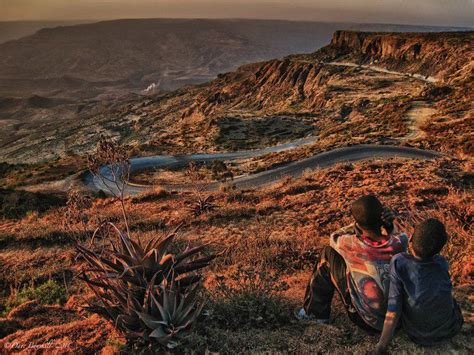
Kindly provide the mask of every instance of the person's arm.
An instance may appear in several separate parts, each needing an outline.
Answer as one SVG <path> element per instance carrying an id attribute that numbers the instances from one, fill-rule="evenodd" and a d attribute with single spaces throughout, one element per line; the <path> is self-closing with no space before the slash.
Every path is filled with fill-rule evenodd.
<path id="1" fill-rule="evenodd" d="M 384 228 L 388 234 L 391 234 L 395 232 L 396 228 L 394 222 L 394 221 L 396 217 L 395 212 L 386 207 L 385 207 L 383 212 L 382 215 L 382 220 Z"/>
<path id="2" fill-rule="evenodd" d="M 385 353 L 390 343 L 394 336 L 396 328 L 402 313 L 403 295 L 403 285 L 398 275 L 396 267 L 398 256 L 394 256 L 391 261 L 390 266 L 390 283 L 387 309 L 383 329 L 379 341 L 376 346 L 375 351 L 376 354 L 381 354 Z"/>
<path id="3" fill-rule="evenodd" d="M 382 333 L 378 342 L 375 349 L 375 354 L 382 354 L 386 353 L 388 346 L 393 338 L 397 325 L 401 315 L 401 310 L 393 312 L 388 311 L 386 314 Z"/>

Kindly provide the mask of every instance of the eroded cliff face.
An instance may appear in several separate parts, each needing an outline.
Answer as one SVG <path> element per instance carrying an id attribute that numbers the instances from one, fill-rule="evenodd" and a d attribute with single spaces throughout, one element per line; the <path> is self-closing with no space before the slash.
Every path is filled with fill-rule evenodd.
<path id="1" fill-rule="evenodd" d="M 214 133 L 219 131 L 219 120 L 224 117 L 260 117 L 276 115 L 304 115 L 315 117 L 320 130 L 347 125 L 355 133 L 354 122 L 364 121 L 372 125 L 387 119 L 392 123 L 384 128 L 391 136 L 403 126 L 403 112 L 408 109 L 414 100 L 426 100 L 443 115 L 443 119 L 430 119 L 423 128 L 429 136 L 434 133 L 429 147 L 448 151 L 460 146 L 465 153 L 473 149 L 466 139 L 466 134 L 455 134 L 457 126 L 465 132 L 472 131 L 472 109 L 474 65 L 473 53 L 474 33 L 366 33 L 346 31 L 339 31 L 334 34 L 331 44 L 314 53 L 299 55 L 244 66 L 233 72 L 220 75 L 217 79 L 199 88 L 190 100 L 190 105 L 180 110 L 180 121 L 195 127 L 208 121 L 210 127 L 214 125 Z M 368 132 L 356 133 L 364 137 Z M 443 131 L 448 132 L 449 136 L 443 135 Z"/>
<path id="2" fill-rule="evenodd" d="M 207 116 L 219 112 L 222 108 L 231 109 L 247 109 L 259 111 L 263 109 L 273 111 L 289 109 L 297 104 L 306 109 L 315 109 L 324 105 L 323 93 L 321 89 L 326 83 L 332 68 L 325 67 L 319 62 L 314 63 L 286 58 L 281 60 L 274 60 L 240 68 L 238 72 L 223 75 L 199 94 L 190 112 L 197 110 Z"/>
<path id="3" fill-rule="evenodd" d="M 380 65 L 390 69 L 404 70 L 408 73 L 417 73 L 432 76 L 448 83 L 468 80 L 472 78 L 474 67 L 474 62 L 472 50 L 474 43 L 474 32 L 432 33 L 375 33 L 344 31 L 336 31 L 330 45 L 332 52 L 340 59 L 352 60 L 361 63 L 370 63 Z"/>
<path id="4" fill-rule="evenodd" d="M 341 71 L 351 72 L 351 68 L 335 67 L 326 64 L 331 62 L 363 64 L 408 74 L 417 74 L 419 79 L 425 77 L 436 80 L 441 84 L 456 85 L 472 81 L 474 70 L 474 61 L 472 57 L 472 50 L 474 43 L 474 33 L 369 33 L 345 31 L 336 31 L 330 45 L 310 55 L 295 55 L 282 59 L 253 64 L 241 67 L 237 72 L 222 75 L 203 89 L 197 97 L 194 105 L 184 112 L 184 117 L 197 112 L 206 115 L 218 114 L 221 110 L 248 108 L 254 110 L 264 109 L 268 112 L 278 111 L 313 110 L 325 107 L 328 103 L 327 97 L 328 85 L 339 79 Z"/>

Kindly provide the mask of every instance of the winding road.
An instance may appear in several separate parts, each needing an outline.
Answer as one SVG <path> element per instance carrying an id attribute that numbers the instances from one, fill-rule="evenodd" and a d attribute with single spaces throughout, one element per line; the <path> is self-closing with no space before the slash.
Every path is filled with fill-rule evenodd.
<path id="1" fill-rule="evenodd" d="M 401 146 L 379 145 L 356 145 L 335 149 L 258 173 L 236 177 L 233 181 L 234 186 L 240 189 L 257 188 L 274 183 L 284 177 L 298 177 L 307 169 L 321 168 L 328 167 L 341 162 L 351 162 L 377 158 L 391 158 L 395 157 L 428 160 L 442 156 L 436 152 Z M 271 153 L 282 152 L 313 143 L 318 137 L 311 136 L 288 143 L 262 149 L 224 153 L 208 154 L 198 154 L 174 156 L 158 156 L 134 158 L 130 160 L 131 164 L 131 174 L 141 171 L 152 169 L 174 169 L 187 166 L 192 162 L 209 162 L 217 160 L 231 161 L 239 159 L 259 157 Z M 150 185 L 141 185 L 129 183 L 113 182 L 111 169 L 107 166 L 100 168 L 100 174 L 103 178 L 87 173 L 83 176 L 83 181 L 88 188 L 97 191 L 102 191 L 108 194 L 117 194 L 119 189 L 123 188 L 126 195 L 136 195 L 154 187 Z M 335 66 L 359 67 L 379 72 L 414 78 L 429 83 L 438 82 L 436 78 L 417 74 L 397 72 L 371 65 L 361 65 L 349 62 L 329 62 L 323 64 Z M 408 116 L 412 126 L 432 113 L 424 102 L 413 102 L 412 112 Z M 171 184 L 159 186 L 168 190 L 185 191 L 195 188 L 196 184 Z M 209 183 L 202 183 L 201 188 L 209 191 L 218 189 L 221 183 L 216 181 Z M 412 127 L 410 133 L 404 140 L 414 137 L 416 133 Z"/>
<path id="2" fill-rule="evenodd" d="M 434 83 L 439 82 L 439 79 L 429 76 L 425 76 L 421 74 L 404 72 L 393 71 L 380 67 L 372 65 L 366 65 L 349 62 L 326 62 L 323 64 L 327 65 L 336 66 L 351 67 L 368 69 L 368 70 L 382 73 L 391 74 L 399 76 L 408 77 L 414 78 L 428 83 Z"/>
<path id="3" fill-rule="evenodd" d="M 441 155 L 436 152 L 401 146 L 377 145 L 357 145 L 337 149 L 317 154 L 313 156 L 262 172 L 238 177 L 232 181 L 237 189 L 257 188 L 274 183 L 284 177 L 298 177 L 307 169 L 328 167 L 341 162 L 351 162 L 377 158 L 389 158 L 396 157 L 428 160 L 437 158 Z M 257 156 L 263 151 L 271 150 L 271 147 L 257 151 L 215 154 L 201 154 L 182 156 L 160 156 L 131 159 L 131 168 L 132 172 L 153 168 L 175 168 L 185 166 L 192 162 L 200 162 L 218 160 L 233 160 L 245 157 Z M 101 190 L 109 194 L 119 192 L 115 184 L 88 173 L 84 178 L 86 185 L 95 190 Z M 135 195 L 150 189 L 152 186 L 129 184 L 125 184 L 124 189 L 126 195 Z M 160 186 L 169 190 L 184 191 L 191 190 L 197 186 L 190 184 Z M 203 189 L 209 191 L 218 189 L 220 185 L 219 181 L 206 184 L 202 184 Z M 106 178 L 111 179 L 111 170 L 107 167 L 102 167 L 101 172 Z M 272 149 L 283 149 L 280 145 Z"/>

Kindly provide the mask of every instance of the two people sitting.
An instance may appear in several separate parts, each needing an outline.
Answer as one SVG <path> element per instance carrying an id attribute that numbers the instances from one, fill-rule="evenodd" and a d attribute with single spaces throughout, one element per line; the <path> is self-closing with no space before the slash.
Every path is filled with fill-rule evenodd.
<path id="1" fill-rule="evenodd" d="M 296 316 L 300 319 L 312 319 L 321 324 L 329 323 L 333 295 L 337 291 L 341 298 L 350 319 L 357 325 L 368 332 L 375 333 L 382 332 L 375 353 L 385 352 L 394 335 L 397 328 L 402 327 L 410 339 L 420 345 L 429 346 L 441 343 L 451 338 L 459 332 L 463 322 L 463 318 L 460 309 L 452 295 L 452 286 L 446 259 L 439 254 L 448 238 L 444 225 L 437 219 L 428 219 L 417 225 L 411 240 L 403 233 L 399 232 L 393 222 L 394 216 L 374 195 L 367 195 L 356 200 L 351 207 L 354 223 L 332 234 L 330 238 L 330 245 L 324 248 L 307 287 L 303 307 Z"/>

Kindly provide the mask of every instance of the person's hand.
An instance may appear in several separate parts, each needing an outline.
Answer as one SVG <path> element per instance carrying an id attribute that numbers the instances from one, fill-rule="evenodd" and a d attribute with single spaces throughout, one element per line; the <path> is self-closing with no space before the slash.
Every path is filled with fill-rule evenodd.
<path id="1" fill-rule="evenodd" d="M 372 354 L 377 355 L 388 354 L 387 348 L 388 347 L 382 344 L 378 343 L 377 343 L 373 352 L 372 353 Z"/>
<path id="2" fill-rule="evenodd" d="M 384 208 L 384 210 L 382 214 L 382 221 L 385 227 L 389 233 L 392 232 L 393 228 L 394 228 L 393 223 L 395 218 L 395 213 L 391 210 L 388 208 Z"/>

